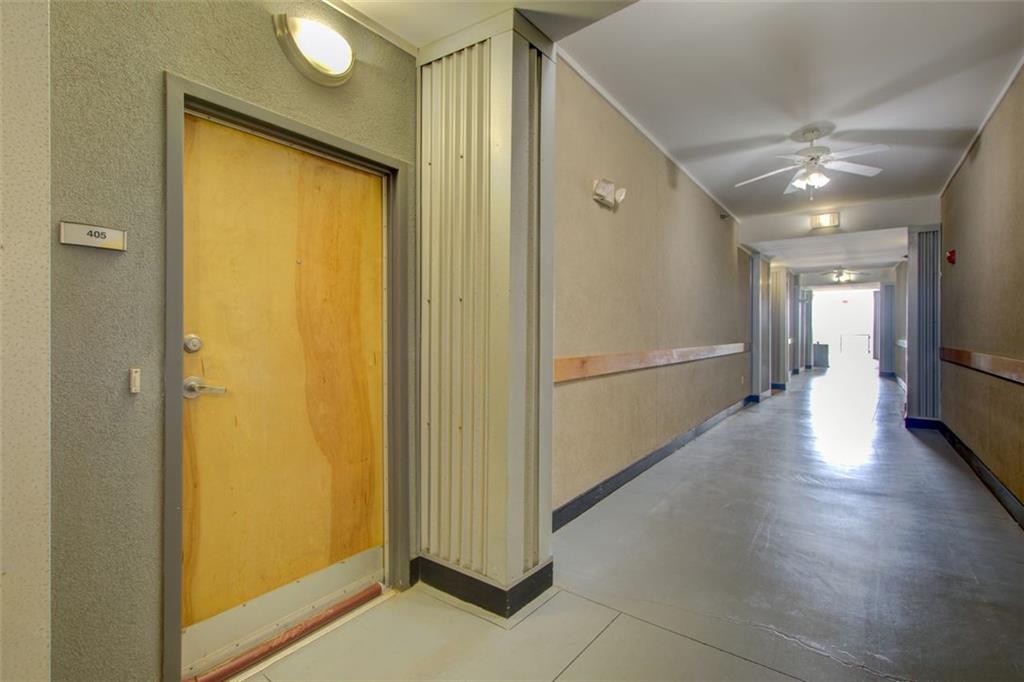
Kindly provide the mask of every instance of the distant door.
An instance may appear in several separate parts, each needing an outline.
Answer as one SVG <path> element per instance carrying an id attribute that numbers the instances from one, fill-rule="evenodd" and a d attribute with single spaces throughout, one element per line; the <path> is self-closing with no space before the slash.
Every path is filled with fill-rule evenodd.
<path id="1" fill-rule="evenodd" d="M 183 628 L 383 543 L 383 181 L 379 176 L 222 124 L 188 114 L 185 124 L 184 179 L 184 352 L 182 624 Z"/>

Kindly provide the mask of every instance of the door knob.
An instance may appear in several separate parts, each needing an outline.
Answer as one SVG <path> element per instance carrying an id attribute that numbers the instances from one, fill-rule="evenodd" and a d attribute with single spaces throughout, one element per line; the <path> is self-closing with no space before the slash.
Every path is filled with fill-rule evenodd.
<path id="1" fill-rule="evenodd" d="M 192 400 L 199 397 L 204 394 L 223 394 L 227 391 L 226 387 L 208 385 L 203 378 L 195 376 L 188 376 L 183 383 L 183 398 Z"/>

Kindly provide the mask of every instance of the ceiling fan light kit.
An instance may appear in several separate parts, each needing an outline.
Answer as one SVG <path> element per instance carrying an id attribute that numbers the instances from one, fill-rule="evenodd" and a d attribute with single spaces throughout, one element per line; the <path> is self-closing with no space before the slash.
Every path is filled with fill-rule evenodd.
<path id="1" fill-rule="evenodd" d="M 858 275 L 865 274 L 862 272 L 849 270 L 841 266 L 829 270 L 810 274 L 825 275 L 835 284 L 842 284 L 853 283 Z"/>
<path id="2" fill-rule="evenodd" d="M 778 158 L 790 161 L 791 165 L 786 166 L 736 184 L 737 188 L 756 181 L 793 170 L 796 171 L 783 193 L 788 194 L 798 191 L 810 190 L 812 201 L 814 190 L 823 188 L 832 180 L 824 171 L 829 170 L 869 177 L 873 177 L 882 171 L 881 168 L 848 162 L 843 160 L 855 156 L 888 150 L 888 145 L 881 144 L 861 146 L 852 149 L 834 152 L 828 147 L 815 145 L 815 140 L 822 135 L 817 129 L 811 129 L 806 132 L 804 138 L 811 145 L 792 154 L 779 155 Z"/>

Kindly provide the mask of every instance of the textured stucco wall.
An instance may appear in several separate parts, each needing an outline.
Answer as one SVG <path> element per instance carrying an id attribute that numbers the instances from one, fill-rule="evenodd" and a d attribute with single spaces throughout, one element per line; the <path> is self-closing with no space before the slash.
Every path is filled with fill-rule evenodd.
<path id="1" fill-rule="evenodd" d="M 942 250 L 957 249 L 957 264 L 941 263 L 941 345 L 1024 360 L 1024 274 L 1019 263 L 1024 250 L 1024 137 L 1024 76 L 1020 72 L 942 197 Z M 1024 499 L 1024 386 L 942 362 L 941 392 L 942 418 L 1019 499 Z"/>
<path id="2" fill-rule="evenodd" d="M 320 2 L 254 2 L 55 2 L 52 7 L 52 221 L 73 220 L 128 229 L 130 250 L 123 255 L 54 245 L 53 258 L 53 675 L 59 679 L 154 679 L 159 675 L 161 654 L 162 367 L 164 352 L 164 69 L 280 114 L 411 163 L 415 155 L 415 67 L 413 58 Z M 341 88 L 323 88 L 305 79 L 289 64 L 273 36 L 271 13 L 284 10 L 327 21 L 347 34 L 360 61 L 351 80 Z M 125 386 L 129 367 L 142 368 L 142 395 L 129 396 Z"/>
<path id="3" fill-rule="evenodd" d="M 904 262 L 896 266 L 894 270 L 895 280 L 894 327 L 894 340 L 906 342 L 907 337 L 908 311 L 908 284 L 907 280 L 908 264 Z M 894 350 L 894 371 L 905 383 L 907 379 L 907 350 L 905 346 L 897 345 Z"/>
<path id="4" fill-rule="evenodd" d="M 0 243 L 0 454 L 0 672 L 0 680 L 42 680 L 49 676 L 49 626 L 50 377 L 49 373 L 50 329 L 49 110 L 49 6 L 42 2 L 0 2 Z"/>
<path id="5" fill-rule="evenodd" d="M 555 322 L 555 357 L 749 342 L 749 256 L 739 250 L 734 223 L 720 219 L 718 207 L 599 94 L 563 61 L 558 64 L 556 93 Z M 746 354 L 560 384 L 554 393 L 553 505 L 557 507 L 729 405 L 745 397 L 749 390 L 750 355 Z M 614 212 L 602 208 L 591 199 L 592 181 L 603 176 L 628 189 L 626 201 Z"/>

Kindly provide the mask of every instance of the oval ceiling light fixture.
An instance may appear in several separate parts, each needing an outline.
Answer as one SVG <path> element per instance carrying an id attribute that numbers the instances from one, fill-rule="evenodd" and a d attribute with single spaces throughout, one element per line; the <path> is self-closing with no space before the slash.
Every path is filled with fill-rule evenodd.
<path id="1" fill-rule="evenodd" d="M 355 64 L 355 54 L 347 39 L 335 30 L 315 20 L 293 17 L 283 14 L 275 14 L 273 20 L 276 36 L 289 61 L 304 75 L 319 84 L 327 86 L 339 86 L 349 79 Z"/>

